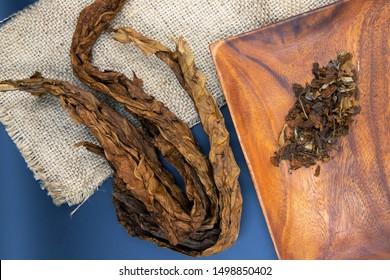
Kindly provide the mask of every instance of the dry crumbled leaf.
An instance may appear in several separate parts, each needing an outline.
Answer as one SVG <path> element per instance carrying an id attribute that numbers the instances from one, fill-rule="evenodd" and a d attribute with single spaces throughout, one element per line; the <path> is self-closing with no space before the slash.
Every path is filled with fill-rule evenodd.
<path id="1" fill-rule="evenodd" d="M 283 147 L 286 141 L 286 129 L 288 126 L 289 125 L 285 124 L 279 136 L 279 140 L 278 141 L 279 147 Z"/>
<path id="2" fill-rule="evenodd" d="M 290 170 L 295 170 L 304 167 L 308 167 L 316 164 L 319 162 L 327 162 L 331 158 L 331 154 L 336 148 L 340 137 L 348 134 L 350 127 L 354 121 L 353 116 L 360 114 L 361 108 L 357 104 L 357 100 L 359 96 L 359 91 L 356 83 L 357 79 L 356 72 L 352 62 L 352 53 L 342 52 L 337 55 L 337 60 L 331 60 L 325 67 L 320 67 L 318 63 L 313 63 L 312 71 L 314 78 L 311 83 L 304 86 L 297 84 L 293 84 L 293 91 L 298 99 L 285 117 L 286 123 L 282 130 L 281 136 L 286 129 L 294 132 L 287 139 L 283 138 L 283 143 L 271 158 L 271 163 L 278 167 L 282 160 L 288 160 L 290 163 Z M 319 164 L 315 172 L 315 176 L 319 176 L 320 170 Z M 278 143 L 282 143 L 280 135 Z"/>

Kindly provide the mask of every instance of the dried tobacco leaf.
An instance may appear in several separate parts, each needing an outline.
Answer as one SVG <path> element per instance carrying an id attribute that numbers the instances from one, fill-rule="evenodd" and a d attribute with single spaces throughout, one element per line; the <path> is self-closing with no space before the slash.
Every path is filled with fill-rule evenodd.
<path id="1" fill-rule="evenodd" d="M 352 63 L 352 53 L 340 52 L 336 60 L 332 60 L 325 66 L 320 68 L 318 63 L 314 63 L 312 71 L 314 78 L 311 83 L 304 86 L 297 84 L 292 85 L 297 100 L 285 118 L 286 122 L 279 137 L 279 148 L 271 158 L 271 162 L 277 167 L 283 159 L 290 161 L 290 171 L 295 170 L 301 167 L 309 167 L 316 164 L 320 161 L 325 162 L 329 161 L 332 155 L 332 152 L 336 150 L 340 137 L 348 134 L 350 127 L 354 121 L 353 117 L 360 113 L 361 107 L 356 104 L 359 97 L 359 90 L 357 86 L 357 73 Z M 320 176 L 320 166 L 318 165 L 315 172 L 315 176 Z"/>
<path id="2" fill-rule="evenodd" d="M 227 240 L 233 240 L 234 236 L 234 232 L 231 227 L 235 228 L 239 227 L 239 216 L 241 212 L 241 197 L 238 184 L 237 177 L 239 173 L 239 169 L 234 159 L 233 154 L 229 145 L 229 134 L 225 127 L 223 117 L 215 100 L 205 87 L 206 79 L 204 75 L 197 69 L 194 63 L 195 59 L 189 48 L 188 44 L 180 37 L 177 41 L 176 51 L 172 51 L 160 43 L 140 34 L 133 29 L 127 27 L 123 27 L 118 29 L 113 37 L 119 41 L 126 43 L 136 42 L 135 45 L 141 49 L 149 45 L 148 49 L 154 48 L 154 54 L 167 64 L 172 70 L 178 78 L 178 80 L 192 99 L 199 114 L 204 129 L 210 140 L 210 149 L 209 158 L 213 171 L 213 177 L 220 196 L 219 203 L 219 207 L 223 210 L 222 214 L 228 219 L 221 220 L 221 234 L 219 239 L 216 244 L 226 244 Z M 121 34 L 120 39 L 116 34 Z"/>
<path id="3" fill-rule="evenodd" d="M 125 118 L 87 92 L 66 82 L 46 79 L 37 74 L 28 79 L 17 81 L 5 81 L 0 84 L 0 90 L 22 89 L 37 95 L 48 93 L 59 98 L 63 107 L 67 109 L 74 120 L 87 126 L 99 142 L 100 146 L 89 143 L 79 143 L 89 150 L 105 157 L 114 170 L 114 178 L 113 199 L 119 221 L 131 235 L 152 241 L 159 245 L 193 256 L 202 256 L 215 254 L 231 246 L 238 237 L 242 203 L 242 199 L 238 181 L 239 169 L 234 159 L 229 143 L 229 136 L 221 113 L 214 99 L 205 88 L 205 76 L 194 66 L 194 58 L 187 44 L 182 38 L 178 38 L 176 50 L 172 51 L 160 43 L 134 32 L 130 29 L 118 29 L 115 38 L 121 40 L 133 34 L 132 42 L 148 55 L 154 54 L 167 63 L 177 77 L 179 82 L 190 95 L 198 111 L 206 133 L 210 140 L 210 151 L 208 159 L 202 154 L 194 139 L 188 126 L 179 119 L 161 103 L 143 91 L 142 80 L 134 76 L 132 80 L 120 73 L 113 71 L 101 71 L 92 64 L 92 47 L 102 32 L 115 30 L 107 27 L 126 1 L 123 0 L 98 0 L 83 10 L 80 14 L 71 47 L 71 62 L 74 73 L 84 84 L 115 99 L 124 105 L 126 109 L 138 119 L 142 127 L 135 127 Z M 163 169 L 155 149 L 159 149 L 164 156 L 181 173 L 186 185 L 185 194 L 175 184 L 173 176 Z"/>

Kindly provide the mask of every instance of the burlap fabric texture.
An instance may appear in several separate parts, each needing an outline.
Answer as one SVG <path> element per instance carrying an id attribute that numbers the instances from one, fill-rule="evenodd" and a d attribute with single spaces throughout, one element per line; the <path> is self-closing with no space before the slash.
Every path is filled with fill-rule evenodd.
<path id="1" fill-rule="evenodd" d="M 56 204 L 66 203 L 70 205 L 79 204 L 89 197 L 112 172 L 105 160 L 81 148 L 73 146 L 82 140 L 95 141 L 87 129 L 80 125 L 75 125 L 66 112 L 61 108 L 57 99 L 50 96 L 38 98 L 24 92 L 8 92 L 0 95 L 0 120 L 19 149 L 29 167 Z M 335 2 L 335 0 L 184 0 L 179 1 L 165 0 L 154 1 L 142 0 L 128 1 L 112 26 L 130 26 L 142 33 L 167 45 L 172 46 L 169 36 L 177 37 L 181 35 L 188 41 L 195 56 L 197 65 L 205 74 L 208 79 L 207 86 L 216 98 L 220 106 L 224 104 L 223 94 L 219 85 L 208 47 L 210 43 L 266 25 Z M 94 0 L 41 0 L 10 19 L 0 29 L 0 80 L 25 78 L 39 70 L 45 77 L 65 80 L 81 86 L 80 82 L 73 76 L 69 59 L 69 48 L 79 12 Z M 122 44 L 113 40 L 110 34 L 104 34 L 97 43 L 94 50 L 95 64 L 102 69 L 114 69 L 132 77 L 132 70 L 144 81 L 145 91 L 162 101 L 175 113 L 191 126 L 197 123 L 197 114 L 190 99 L 164 64 L 155 58 L 149 58 L 131 46 Z"/>

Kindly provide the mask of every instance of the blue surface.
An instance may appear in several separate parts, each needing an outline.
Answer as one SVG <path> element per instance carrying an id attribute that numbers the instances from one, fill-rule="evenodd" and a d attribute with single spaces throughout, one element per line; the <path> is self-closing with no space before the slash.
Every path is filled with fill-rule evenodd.
<path id="1" fill-rule="evenodd" d="M 46 192 L 41 190 L 39 182 L 35 181 L 19 151 L 9 137 L 4 128 L 0 123 L 0 259 L 191 259 L 191 258 L 168 249 L 158 247 L 152 243 L 129 236 L 116 220 L 115 210 L 111 201 L 112 180 L 108 179 L 100 188 L 79 210 L 74 216 L 70 218 L 70 212 L 74 209 L 67 206 L 56 207 Z M 225 105 L 222 110 L 228 129 L 231 134 L 231 145 L 237 161 L 241 169 L 240 180 L 244 200 L 240 234 L 238 240 L 231 248 L 218 254 L 204 259 L 276 259 L 276 255 L 249 173 L 247 166 L 236 135 L 228 109 Z M 35 1 L 29 0 L 17 1 L 13 0 L 0 0 L 0 21 Z M 202 149 L 207 151 L 208 143 L 201 126 L 197 125 L 192 130 Z"/>

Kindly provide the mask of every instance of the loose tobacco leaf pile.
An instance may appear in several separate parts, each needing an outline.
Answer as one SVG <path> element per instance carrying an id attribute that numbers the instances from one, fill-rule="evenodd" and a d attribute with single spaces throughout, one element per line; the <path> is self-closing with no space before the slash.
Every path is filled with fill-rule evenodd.
<path id="1" fill-rule="evenodd" d="M 314 63 L 312 71 L 314 78 L 311 82 L 304 87 L 298 84 L 293 84 L 293 90 L 297 99 L 294 105 L 290 110 L 286 118 L 286 122 L 278 139 L 279 148 L 271 159 L 271 161 L 277 168 L 282 160 L 286 160 L 290 161 L 290 171 L 298 169 L 303 166 L 309 167 L 318 163 L 316 162 L 328 162 L 332 156 L 332 151 L 336 150 L 340 137 L 347 135 L 354 120 L 353 117 L 361 112 L 361 107 L 356 104 L 359 97 L 359 90 L 357 86 L 357 73 L 352 63 L 352 53 L 340 52 L 336 60 L 332 60 L 325 66 L 320 68 L 318 63 Z M 319 177 L 320 171 L 320 166 L 318 165 L 314 175 Z"/>
<path id="2" fill-rule="evenodd" d="M 4 81 L 0 83 L 0 91 L 20 89 L 39 96 L 47 93 L 59 98 L 63 107 L 68 110 L 74 121 L 86 125 L 96 138 L 100 146 L 88 142 L 78 143 L 91 151 L 104 156 L 114 170 L 113 200 L 119 221 L 131 235 L 135 236 L 192 256 L 204 256 L 218 253 L 232 245 L 238 237 L 242 205 L 242 198 L 238 182 L 239 168 L 234 159 L 229 143 L 229 135 L 226 129 L 222 115 L 214 99 L 205 87 L 205 76 L 195 67 L 193 55 L 183 37 L 177 40 L 176 50 L 172 50 L 158 42 L 139 34 L 130 28 L 112 29 L 109 25 L 126 1 L 122 0 L 98 0 L 81 11 L 72 42 L 70 54 L 74 74 L 87 86 L 111 97 L 124 105 L 126 110 L 137 118 L 142 127 L 136 127 L 127 119 L 99 100 L 92 94 L 67 82 L 43 78 L 38 72 L 28 79 L 16 81 Z M 144 92 L 141 79 L 135 76 L 131 79 L 121 73 L 111 70 L 101 71 L 92 64 L 92 47 L 103 31 L 115 32 L 115 39 L 125 42 L 132 42 L 148 55 L 154 54 L 168 65 L 192 99 L 198 111 L 203 127 L 210 141 L 210 151 L 208 157 L 202 154 L 188 126 L 176 116 L 161 102 Z M 158 148 L 166 160 L 178 170 L 185 182 L 185 193 L 176 185 L 174 178 L 160 163 L 157 153 Z"/>

